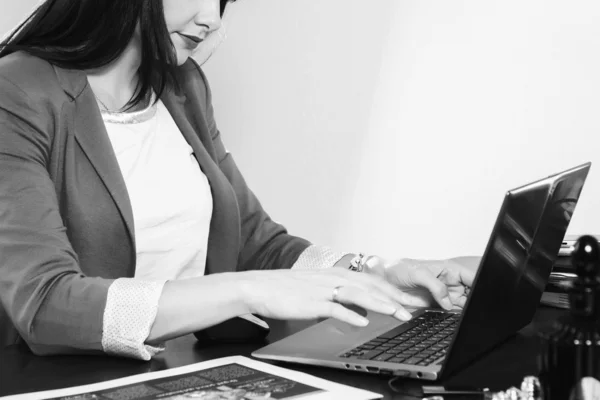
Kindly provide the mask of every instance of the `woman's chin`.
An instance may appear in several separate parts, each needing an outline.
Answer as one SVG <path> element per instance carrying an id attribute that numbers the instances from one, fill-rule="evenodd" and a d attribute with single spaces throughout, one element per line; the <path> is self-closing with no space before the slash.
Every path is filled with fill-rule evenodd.
<path id="1" fill-rule="evenodd" d="M 184 48 L 175 47 L 175 61 L 177 66 L 181 66 L 182 65 L 192 56 L 192 52 Z"/>
<path id="2" fill-rule="evenodd" d="M 190 58 L 191 54 L 182 54 L 178 53 L 177 56 L 177 66 L 181 66 Z"/>

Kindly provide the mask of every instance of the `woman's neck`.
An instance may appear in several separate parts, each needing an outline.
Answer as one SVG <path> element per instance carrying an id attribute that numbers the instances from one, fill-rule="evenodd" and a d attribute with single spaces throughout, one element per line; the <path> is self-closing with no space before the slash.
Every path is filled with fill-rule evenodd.
<path id="1" fill-rule="evenodd" d="M 101 105 L 110 110 L 120 110 L 130 101 L 134 94 L 137 87 L 138 77 L 138 71 L 141 60 L 141 50 L 138 39 L 134 37 L 120 56 L 115 60 L 109 64 L 101 68 L 86 71 L 90 85 Z"/>

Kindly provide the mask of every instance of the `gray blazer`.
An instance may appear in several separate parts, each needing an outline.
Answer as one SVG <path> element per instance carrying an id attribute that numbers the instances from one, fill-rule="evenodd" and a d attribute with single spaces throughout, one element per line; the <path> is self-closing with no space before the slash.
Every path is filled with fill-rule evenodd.
<path id="1" fill-rule="evenodd" d="M 83 72 L 59 68 L 33 56 L 20 52 L 0 58 L 0 346 L 10 345 L 23 338 L 35 354 L 84 353 L 101 351 L 103 313 L 109 285 L 118 277 L 134 277 L 136 258 L 133 218 L 128 193 L 93 93 Z M 193 150 L 201 168 L 210 183 L 214 204 L 207 250 L 207 274 L 255 269 L 289 268 L 309 245 L 307 241 L 287 234 L 285 228 L 271 220 L 245 182 L 232 157 L 225 149 L 213 117 L 210 91 L 204 75 L 196 63 L 189 61 L 178 69 L 178 80 L 182 88 L 180 92 L 170 90 L 161 98 Z"/>

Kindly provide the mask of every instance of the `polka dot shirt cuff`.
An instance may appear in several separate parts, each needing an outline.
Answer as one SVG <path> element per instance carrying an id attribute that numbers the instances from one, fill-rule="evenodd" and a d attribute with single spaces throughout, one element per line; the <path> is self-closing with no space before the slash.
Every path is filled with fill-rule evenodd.
<path id="1" fill-rule="evenodd" d="M 165 281 L 146 281 L 133 278 L 121 278 L 114 281 L 109 288 L 103 319 L 103 329 L 102 344 L 104 352 L 108 354 L 145 360 L 149 360 L 158 353 L 164 350 L 164 346 L 150 346 L 145 343 L 157 314 L 159 301 Z"/>
<path id="2" fill-rule="evenodd" d="M 333 267 L 341 258 L 350 253 L 344 252 L 337 252 L 326 246 L 311 245 L 303 251 L 292 267 L 292 269 L 320 269 Z"/>

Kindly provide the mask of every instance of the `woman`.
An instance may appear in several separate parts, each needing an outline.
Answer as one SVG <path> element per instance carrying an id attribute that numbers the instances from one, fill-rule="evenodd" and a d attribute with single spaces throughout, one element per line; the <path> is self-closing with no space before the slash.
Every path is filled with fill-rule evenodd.
<path id="1" fill-rule="evenodd" d="M 411 317 L 402 305 L 439 304 L 446 309 L 464 304 L 466 288 L 472 283 L 473 272 L 455 260 L 428 262 L 405 260 L 389 262 L 376 257 L 338 253 L 288 234 L 282 226 L 272 221 L 245 183 L 230 154 L 225 150 L 214 120 L 209 87 L 200 67 L 190 58 L 218 28 L 227 2 L 215 0 L 47 0 L 4 42 L 0 51 L 0 280 L 0 344 L 7 345 L 23 339 L 35 354 L 102 352 L 148 360 L 163 348 L 160 343 L 250 313 L 281 319 L 333 317 L 361 327 L 369 321 L 343 305 L 356 305 L 405 320 Z"/>

